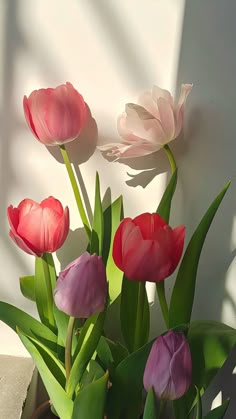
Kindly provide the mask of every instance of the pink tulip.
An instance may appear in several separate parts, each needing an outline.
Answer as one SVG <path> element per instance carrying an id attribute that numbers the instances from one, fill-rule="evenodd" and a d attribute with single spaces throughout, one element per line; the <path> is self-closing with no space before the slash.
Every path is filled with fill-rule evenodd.
<path id="1" fill-rule="evenodd" d="M 152 387 L 156 396 L 158 399 L 173 400 L 180 398 L 186 393 L 191 383 L 192 366 L 190 349 L 187 341 L 183 333 L 176 333 L 171 330 L 166 335 L 158 337 L 154 343 L 151 349 L 146 365 L 143 379 L 144 387 L 147 391 Z"/>
<path id="2" fill-rule="evenodd" d="M 62 311 L 73 317 L 82 318 L 87 318 L 94 313 L 102 312 L 104 309 L 106 301 L 107 290 L 106 271 L 101 257 L 95 254 L 91 255 L 86 252 L 68 265 L 59 275 L 54 293 L 54 300 L 57 307 Z"/>
<path id="3" fill-rule="evenodd" d="M 47 252 L 52 253 L 61 247 L 67 237 L 69 229 L 69 210 L 67 206 L 64 210 L 59 200 L 52 197 L 48 197 L 39 204 L 30 199 L 24 199 L 15 209 L 11 204 L 8 208 L 7 213 L 10 226 L 10 230 L 9 234 L 13 241 L 23 250 L 27 253 L 40 257 Z"/>
<path id="4" fill-rule="evenodd" d="M 46 146 L 57 145 L 61 145 L 71 141 L 78 137 L 85 123 L 87 114 L 86 105 L 81 95 L 74 88 L 70 82 L 55 88 L 40 89 L 32 92 L 28 98 L 24 95 L 23 106 L 26 120 L 30 129 L 37 139 Z"/>
<path id="5" fill-rule="evenodd" d="M 127 278 L 131 280 L 157 282 L 161 281 L 173 273 L 177 266 L 181 257 L 183 249 L 185 233 L 185 227 L 182 225 L 172 230 L 159 215 L 155 213 L 154 214 L 144 213 L 133 219 L 129 218 L 125 218 L 121 223 L 118 228 L 115 235 L 113 245 L 113 258 L 115 263 L 125 274 Z"/>
<path id="6" fill-rule="evenodd" d="M 192 88 L 191 84 L 182 84 L 179 100 L 175 106 L 173 98 L 169 92 L 154 85 L 152 91 L 145 92 L 138 98 L 138 104 L 128 103 L 124 112 L 118 119 L 118 132 L 123 139 L 122 143 L 112 143 L 98 147 L 100 151 L 104 152 L 109 156 L 113 156 L 117 158 L 130 158 L 137 157 L 149 154 L 159 150 L 166 144 L 178 137 L 182 128 L 185 103 L 188 95 Z"/>

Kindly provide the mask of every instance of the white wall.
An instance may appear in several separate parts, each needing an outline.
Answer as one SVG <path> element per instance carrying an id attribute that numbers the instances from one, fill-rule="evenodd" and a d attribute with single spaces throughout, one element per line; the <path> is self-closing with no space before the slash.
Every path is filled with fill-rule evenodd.
<path id="1" fill-rule="evenodd" d="M 49 151 L 34 139 L 26 126 L 22 109 L 22 96 L 38 88 L 58 85 L 69 80 L 82 93 L 96 122 L 87 127 L 79 144 L 71 143 L 70 150 L 74 152 L 75 164 L 81 163 L 80 169 L 92 202 L 95 171 L 99 170 L 103 194 L 111 185 L 113 197 L 124 194 L 126 215 L 134 216 L 141 212 L 154 210 L 165 185 L 168 166 L 164 153 L 160 152 L 144 158 L 123 163 L 109 163 L 96 151 L 88 160 L 87 141 L 97 137 L 99 144 L 119 140 L 116 128 L 116 118 L 123 111 L 125 102 L 135 101 L 138 94 L 155 83 L 174 92 L 178 91 L 181 82 L 191 82 L 195 87 L 188 98 L 184 134 L 172 147 L 180 167 L 178 188 L 174 203 L 172 225 L 186 223 L 188 239 L 203 213 L 226 181 L 231 178 L 233 182 L 210 230 L 200 264 L 193 317 L 221 320 L 230 325 L 236 327 L 235 249 L 236 245 L 235 198 L 236 147 L 235 88 L 236 60 L 235 42 L 236 32 L 234 20 L 236 9 L 235 0 L 187 0 L 185 5 L 184 0 L 73 0 L 69 1 L 57 0 L 1 0 L 0 5 L 0 40 L 1 44 L 0 91 L 0 157 L 1 161 L 0 216 L 1 252 L 0 256 L 1 276 L 0 298 L 32 313 L 32 305 L 23 299 L 19 290 L 18 277 L 33 273 L 33 258 L 25 254 L 9 240 L 6 209 L 9 204 L 17 205 L 23 198 L 30 197 L 39 201 L 51 194 L 70 206 L 72 232 L 62 251 L 57 252 L 62 267 L 84 247 L 85 239 L 78 230 L 78 217 L 73 197 L 64 168 L 55 149 Z M 25 353 L 14 334 L 1 324 L 0 329 L 1 336 L 0 353 Z M 153 316 L 159 317 L 158 309 L 154 308 Z M 89 143 L 89 153 L 93 152 L 93 144 Z"/>

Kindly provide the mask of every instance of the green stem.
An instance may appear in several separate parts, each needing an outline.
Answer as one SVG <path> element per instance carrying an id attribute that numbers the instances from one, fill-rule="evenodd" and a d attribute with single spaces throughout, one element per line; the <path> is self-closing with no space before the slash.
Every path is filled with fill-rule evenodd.
<path id="1" fill-rule="evenodd" d="M 143 281 L 139 281 L 138 296 L 137 306 L 136 321 L 136 326 L 134 344 L 134 351 L 140 348 L 141 342 L 140 343 L 141 332 L 142 334 L 143 320 L 144 306 L 146 290 L 145 285 L 147 284 Z"/>
<path id="2" fill-rule="evenodd" d="M 160 402 L 160 406 L 159 410 L 158 419 L 161 419 L 162 414 L 163 415 L 166 405 L 166 400 L 161 400 Z"/>
<path id="3" fill-rule="evenodd" d="M 69 377 L 71 369 L 72 364 L 71 360 L 72 356 L 72 345 L 73 333 L 75 318 L 70 316 L 68 324 L 66 340 L 65 353 L 65 359 L 66 377 L 66 382 L 68 382 Z"/>
<path id="4" fill-rule="evenodd" d="M 47 260 L 45 253 L 41 258 L 36 256 L 35 261 L 35 287 L 36 303 L 40 319 L 45 324 L 49 327 L 53 329 L 55 326 L 55 322 L 53 310 L 53 289 L 51 279 L 50 272 Z"/>
<path id="5" fill-rule="evenodd" d="M 164 321 L 167 328 L 168 328 L 169 320 L 169 313 L 165 292 L 165 285 L 164 281 L 161 282 L 156 284 L 157 292 L 161 309 Z M 177 167 L 174 156 L 169 146 L 167 144 L 163 147 L 167 155 L 170 165 L 172 174 L 174 173 L 177 168 Z"/>
<path id="6" fill-rule="evenodd" d="M 169 146 L 166 144 L 164 147 L 164 149 L 166 153 L 169 160 L 170 165 L 172 173 L 174 173 L 174 172 L 177 168 L 176 162 L 173 154 Z"/>
<path id="7" fill-rule="evenodd" d="M 70 179 L 71 184 L 74 194 L 78 209 L 89 240 L 90 240 L 91 234 L 91 229 L 89 221 L 85 211 L 80 193 L 78 186 L 73 169 L 70 162 L 68 154 L 64 145 L 61 145 L 60 148 L 63 159 Z"/>
<path id="8" fill-rule="evenodd" d="M 166 299 L 165 290 L 165 286 L 164 281 L 162 281 L 158 283 L 157 282 L 156 287 L 158 296 L 161 309 L 164 321 L 167 328 L 168 330 L 169 324 L 169 312 L 167 303 Z"/>

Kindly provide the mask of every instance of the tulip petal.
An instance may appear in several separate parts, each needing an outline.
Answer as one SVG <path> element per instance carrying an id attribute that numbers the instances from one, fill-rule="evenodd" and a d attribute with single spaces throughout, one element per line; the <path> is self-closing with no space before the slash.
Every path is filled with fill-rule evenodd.
<path id="1" fill-rule="evenodd" d="M 133 219 L 133 223 L 139 227 L 141 231 L 143 239 L 152 239 L 154 235 L 155 232 L 166 225 L 165 221 L 157 214 L 155 213 L 152 214 L 148 213 L 143 213 Z"/>
<path id="2" fill-rule="evenodd" d="M 126 114 L 123 114 L 119 116 L 117 122 L 117 128 L 118 132 L 122 138 L 124 138 L 127 142 L 128 143 L 140 142 L 140 138 L 133 134 L 133 132 L 127 128 L 126 123 Z"/>
<path id="3" fill-rule="evenodd" d="M 175 138 L 176 137 L 180 134 L 182 128 L 183 122 L 184 112 L 184 108 L 187 97 L 191 90 L 193 85 L 191 84 L 183 84 L 182 83 L 180 96 L 176 107 L 176 113 L 175 117 L 176 121 Z"/>
<path id="4" fill-rule="evenodd" d="M 192 369 L 191 364 L 191 356 L 189 348 L 188 343 L 183 341 L 182 343 L 173 355 L 170 364 L 171 386 L 169 393 L 169 399 L 172 400 L 177 399 L 181 397 L 185 394 L 189 387 L 191 382 L 191 373 Z"/>
<path id="5" fill-rule="evenodd" d="M 174 103 L 173 98 L 169 91 L 163 89 L 156 85 L 154 85 L 152 89 L 152 97 L 155 103 L 157 103 L 159 98 L 163 98 L 164 99 L 169 103 L 172 108 L 174 108 Z"/>
<path id="6" fill-rule="evenodd" d="M 160 119 L 160 116 L 157 104 L 157 101 L 153 99 L 152 93 L 150 91 L 146 91 L 140 95 L 138 99 L 137 103 L 143 107 L 151 114 L 157 119 Z"/>
<path id="7" fill-rule="evenodd" d="M 54 211 L 58 213 L 58 214 L 62 216 L 64 212 L 63 206 L 62 205 L 60 201 L 51 196 L 43 200 L 40 204 L 41 207 L 44 208 L 50 208 Z"/>
<path id="8" fill-rule="evenodd" d="M 175 131 L 175 122 L 173 110 L 171 106 L 168 101 L 161 97 L 160 97 L 157 102 L 160 116 L 160 121 L 161 119 L 162 126 L 167 138 L 168 138 L 168 142 L 173 139 Z"/>
<path id="9" fill-rule="evenodd" d="M 39 140 L 39 138 L 36 131 L 32 118 L 32 117 L 29 106 L 28 99 L 26 96 L 24 96 L 23 101 L 23 107 L 26 120 L 29 127 L 37 139 Z"/>
<path id="10" fill-rule="evenodd" d="M 12 230 L 13 234 L 17 234 L 17 228 L 19 221 L 19 212 L 18 208 L 14 208 L 11 204 L 7 209 L 7 215 L 11 230 Z"/>
<path id="11" fill-rule="evenodd" d="M 131 130 L 135 135 L 143 139 L 152 143 L 160 145 L 164 145 L 166 140 L 166 135 L 163 129 L 162 125 L 160 121 L 152 117 L 152 115 L 147 112 L 144 108 L 135 106 L 135 108 L 133 104 L 126 104 L 126 113 L 127 115 L 126 120 L 126 124 L 127 128 Z"/>
<path id="12" fill-rule="evenodd" d="M 125 232 L 126 236 L 128 231 L 129 232 L 134 228 L 131 218 L 125 218 L 120 224 L 115 234 L 113 244 L 113 258 L 115 262 L 115 263 L 119 269 L 123 270 L 123 233 Z"/>
<path id="13" fill-rule="evenodd" d="M 172 230 L 173 246 L 174 250 L 172 260 L 172 267 L 173 273 L 176 268 L 181 258 L 183 251 L 185 235 L 186 230 L 185 226 L 181 225 Z"/>

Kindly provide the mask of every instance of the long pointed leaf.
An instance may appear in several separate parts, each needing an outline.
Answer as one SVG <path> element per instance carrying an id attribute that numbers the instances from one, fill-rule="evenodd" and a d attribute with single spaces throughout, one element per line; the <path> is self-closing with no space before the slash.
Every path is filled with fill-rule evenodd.
<path id="1" fill-rule="evenodd" d="M 30 300 L 35 302 L 36 299 L 35 294 L 35 277 L 33 274 L 32 276 L 28 276 L 20 277 L 20 287 L 22 295 L 26 298 Z"/>
<path id="2" fill-rule="evenodd" d="M 104 229 L 104 225 L 103 214 L 101 198 L 100 189 L 100 185 L 99 176 L 97 172 L 96 174 L 95 199 L 94 209 L 93 224 L 91 237 L 90 248 L 90 252 L 91 254 L 95 253 L 99 255 L 102 255 L 103 243 Z"/>
<path id="3" fill-rule="evenodd" d="M 46 344 L 49 348 L 55 352 L 57 351 L 57 337 L 50 329 L 28 314 L 17 308 L 9 304 L 4 302 L 0 302 L 0 320 L 1 320 L 10 327 L 16 332 L 17 326 L 21 330 L 27 335 L 33 337 L 37 337 L 41 342 Z"/>
<path id="4" fill-rule="evenodd" d="M 223 419 L 227 410 L 229 406 L 229 400 L 226 400 L 222 405 L 216 408 L 211 411 L 205 416 L 204 415 L 204 419 Z"/>
<path id="5" fill-rule="evenodd" d="M 204 216 L 192 237 L 186 250 L 180 266 L 172 293 L 169 312 L 169 326 L 172 328 L 181 323 L 189 323 L 190 321 L 194 298 L 197 270 L 201 252 L 207 233 L 219 206 L 230 184 L 228 182 L 223 189 L 213 202 Z"/>
<path id="6" fill-rule="evenodd" d="M 110 305 L 120 295 L 122 283 L 123 272 L 118 269 L 113 260 L 112 253 L 113 242 L 114 236 L 120 222 L 123 217 L 123 209 L 122 196 L 118 197 L 111 205 L 109 209 L 111 220 L 111 231 L 110 235 L 109 252 L 106 266 L 107 278 L 109 283 L 109 287 Z M 108 210 L 104 213 L 105 221 L 107 217 Z"/>
<path id="7" fill-rule="evenodd" d="M 139 295 L 139 282 L 128 280 L 124 275 L 123 280 L 121 298 L 120 310 L 120 314 L 121 326 L 124 339 L 128 349 L 131 353 L 135 348 L 136 331 L 137 323 L 137 311 L 139 308 L 138 293 Z M 149 310 L 149 306 L 146 293 L 145 291 L 144 303 L 143 307 L 142 330 L 142 336 L 140 336 L 140 347 L 147 343 L 149 335 L 150 319 Z"/>
<path id="8" fill-rule="evenodd" d="M 88 385 L 79 392 L 75 400 L 73 412 L 72 419 L 104 419 L 104 413 L 106 397 L 108 377 L 108 373 L 105 373 L 105 375 Z"/>
<path id="9" fill-rule="evenodd" d="M 145 404 L 143 419 L 155 419 L 159 416 L 157 416 L 157 412 L 156 401 L 154 393 L 152 387 L 148 392 Z"/>
<path id="10" fill-rule="evenodd" d="M 73 363 L 67 385 L 67 393 L 72 397 L 76 387 L 80 381 L 85 370 L 91 358 L 95 351 L 99 341 L 102 334 L 104 324 L 105 316 L 105 311 L 99 314 L 95 323 L 90 325 L 90 328 L 88 329 L 82 345 L 79 352 L 76 357 Z"/>
<path id="11" fill-rule="evenodd" d="M 167 224 L 169 221 L 170 214 L 172 199 L 176 188 L 177 180 L 177 169 L 176 169 L 173 174 L 168 184 L 160 202 L 158 207 L 156 211 L 166 222 Z"/>
<path id="12" fill-rule="evenodd" d="M 71 419 L 73 407 L 73 403 L 65 391 L 58 382 L 47 366 L 35 344 L 27 337 L 23 333 L 19 332 L 19 335 L 22 342 L 31 355 L 37 367 L 50 398 L 57 413 L 61 418 L 66 419 Z"/>

